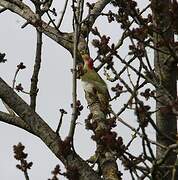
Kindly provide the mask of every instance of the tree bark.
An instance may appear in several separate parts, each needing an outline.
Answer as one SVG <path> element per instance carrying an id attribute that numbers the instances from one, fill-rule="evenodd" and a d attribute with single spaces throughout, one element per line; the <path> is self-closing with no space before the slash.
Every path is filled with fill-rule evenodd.
<path id="1" fill-rule="evenodd" d="M 171 0 L 152 0 L 151 5 L 153 13 L 153 22 L 155 30 L 154 37 L 154 44 L 155 48 L 162 51 L 155 50 L 154 55 L 155 71 L 159 85 L 156 89 L 156 93 L 158 98 L 156 104 L 156 109 L 160 111 L 156 111 L 156 123 L 159 130 L 176 141 L 177 126 L 177 122 L 176 117 L 173 113 L 170 107 L 170 102 L 172 102 L 176 99 L 177 95 L 176 82 L 176 66 L 177 68 L 176 62 L 171 55 L 170 52 L 171 45 L 174 40 L 173 33 L 171 27 L 171 18 L 169 12 L 170 12 Z M 176 155 L 172 150 L 165 160 L 162 165 L 162 167 L 173 166 L 175 165 Z M 157 133 L 156 138 L 157 142 L 167 147 L 174 143 L 170 140 Z M 172 178 L 172 169 L 168 168 L 162 170 L 162 177 L 160 178 L 167 180 Z M 156 155 L 158 159 L 162 159 L 165 152 L 165 150 L 157 146 L 156 151 Z M 165 90 L 170 94 L 170 98 L 166 95 Z"/>
<path id="2" fill-rule="evenodd" d="M 118 167 L 117 165 L 116 158 L 114 155 L 114 153 L 101 143 L 99 137 L 99 140 L 96 140 L 97 146 L 96 154 L 94 155 L 98 156 L 98 161 L 97 159 L 99 166 L 100 166 L 103 177 L 106 180 L 121 180 L 121 178 L 119 175 Z M 97 126 L 95 130 L 94 131 L 95 135 L 97 136 L 108 129 L 106 116 L 105 115 L 101 110 L 101 105 L 102 104 L 98 103 L 98 100 L 95 94 L 90 94 L 86 92 L 85 91 L 85 95 L 90 111 L 90 112 L 92 115 L 92 121 L 95 122 L 96 122 Z"/>
<path id="3" fill-rule="evenodd" d="M 71 147 L 67 148 L 65 142 L 61 140 L 61 139 L 46 123 L 38 114 L 31 109 L 29 105 L 24 102 L 0 77 L 0 97 L 10 108 L 14 110 L 14 112 L 21 118 L 15 117 L 14 121 L 10 116 L 9 116 L 4 113 L 0 112 L 0 120 L 2 120 L 5 122 L 15 125 L 24 129 L 40 138 L 56 156 L 58 159 L 62 161 L 66 168 L 73 169 L 77 170 L 77 171 L 79 175 L 78 179 L 81 180 L 100 180 L 100 177 L 81 157 L 73 152 L 70 148 Z"/>

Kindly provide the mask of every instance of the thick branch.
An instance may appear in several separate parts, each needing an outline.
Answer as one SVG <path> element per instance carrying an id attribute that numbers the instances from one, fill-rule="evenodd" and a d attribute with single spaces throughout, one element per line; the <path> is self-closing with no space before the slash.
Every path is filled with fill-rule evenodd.
<path id="1" fill-rule="evenodd" d="M 31 131 L 39 137 L 51 150 L 64 164 L 65 166 L 77 169 L 81 180 L 99 180 L 100 178 L 88 165 L 86 162 L 81 159 L 78 155 L 74 154 L 72 150 L 70 149 L 69 148 L 66 154 L 65 148 L 66 148 L 64 143 L 60 138 L 45 122 L 38 114 L 31 109 L 29 105 L 24 102 L 0 77 L 0 98 L 11 108 L 17 113 L 24 122 L 25 123 L 30 127 Z"/>
<path id="2" fill-rule="evenodd" d="M 0 2 L 0 6 L 1 6 L 8 9 L 13 12 L 19 15 L 23 18 L 30 24 L 34 26 L 37 30 L 43 33 L 55 41 L 66 49 L 72 54 L 73 54 L 73 33 L 64 33 L 60 32 L 57 28 L 51 26 L 45 22 L 41 20 L 39 20 L 37 14 L 36 14 L 30 9 L 31 8 L 22 2 L 23 1 L 17 0 L 1 0 Z M 87 23 L 83 25 L 81 32 L 85 37 L 88 35 L 95 21 L 105 7 L 111 0 L 98 0 L 98 2 L 96 2 L 94 7 L 90 12 L 90 13 L 86 19 L 85 21 L 87 22 Z"/>
<path id="3" fill-rule="evenodd" d="M 7 113 L 0 111 L 0 121 L 8 124 L 13 125 L 20 128 L 25 130 L 29 132 L 30 132 L 30 133 L 35 135 L 27 123 L 23 121 L 20 117 L 13 115 L 11 115 Z"/>
<path id="4" fill-rule="evenodd" d="M 173 58 L 169 58 L 169 55 L 160 51 L 166 52 L 170 53 L 169 44 L 174 41 L 174 35 L 170 25 L 171 19 L 170 12 L 169 14 L 171 4 L 171 0 L 157 1 L 159 0 L 152 0 L 151 6 L 153 13 L 153 22 L 154 26 L 158 32 L 154 34 L 154 46 L 161 51 L 155 49 L 154 56 L 155 72 L 159 79 L 159 84 L 162 85 L 175 100 L 177 96 L 176 73 L 177 69 L 176 68 L 176 62 Z M 156 88 L 157 97 L 160 97 L 156 103 L 156 109 L 161 109 L 156 112 L 156 124 L 158 128 L 162 132 L 176 141 L 177 125 L 177 120 L 175 114 L 171 112 L 164 112 L 160 110 L 169 104 L 169 100 L 166 96 L 164 92 L 161 88 Z M 171 166 L 175 164 L 176 157 L 176 153 L 172 151 L 169 156 L 163 164 L 163 166 Z M 160 134 L 157 133 L 157 142 L 165 146 L 169 146 L 173 143 Z M 165 153 L 165 149 L 161 149 L 161 148 L 157 146 L 156 153 L 157 158 L 161 158 L 164 153 Z M 164 173 L 163 172 L 164 178 L 162 179 L 172 179 L 172 172 L 168 168 L 166 173 L 166 169 Z M 159 45 L 159 42 L 164 41 L 166 38 L 166 42 L 164 46 Z"/>
<path id="5" fill-rule="evenodd" d="M 95 4 L 93 8 L 90 12 L 88 16 L 85 21 L 87 22 L 83 25 L 83 26 L 81 31 L 85 38 L 88 35 L 92 27 L 95 22 L 95 21 L 98 17 L 102 11 L 106 6 L 107 4 L 111 2 L 111 0 L 98 0 Z"/>
<path id="6" fill-rule="evenodd" d="M 100 141 L 98 141 L 97 144 L 97 150 L 99 153 L 99 159 L 98 159 L 104 179 L 109 180 L 120 180 L 120 178 L 118 175 L 118 169 L 117 165 L 116 160 L 112 152 L 108 151 L 108 149 L 101 144 L 100 145 Z M 99 135 L 102 132 L 107 131 L 108 127 L 107 126 L 107 120 L 105 115 L 101 110 L 101 104 L 99 103 L 97 98 L 96 95 L 85 92 L 85 96 L 90 110 L 90 112 L 92 115 L 92 120 L 97 123 L 97 127 L 94 131 L 95 135 Z"/>
<path id="7" fill-rule="evenodd" d="M 0 2 L 0 6 L 1 6 L 8 9 L 13 12 L 19 15 L 26 20 L 27 20 L 27 22 L 35 27 L 38 31 L 42 32 L 55 41 L 62 46 L 68 50 L 72 53 L 72 49 L 73 43 L 71 39 L 72 39 L 72 34 L 70 33 L 63 33 L 54 27 L 52 27 L 45 22 L 41 20 L 39 20 L 37 14 L 36 14 L 30 9 L 31 8 L 22 2 L 23 1 L 17 0 L 1 0 Z"/>

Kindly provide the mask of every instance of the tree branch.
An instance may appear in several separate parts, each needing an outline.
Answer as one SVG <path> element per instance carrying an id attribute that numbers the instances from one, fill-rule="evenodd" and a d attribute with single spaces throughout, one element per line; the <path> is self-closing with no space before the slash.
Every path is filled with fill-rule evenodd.
<path id="1" fill-rule="evenodd" d="M 84 37 L 88 37 L 87 36 L 89 33 L 92 27 L 95 22 L 95 21 L 98 17 L 102 11 L 106 6 L 107 4 L 111 2 L 111 0 L 98 0 L 95 4 L 93 8 L 93 10 L 92 8 L 89 14 L 83 22 L 86 22 L 83 25 L 81 29 L 81 33 L 82 33 Z"/>
<path id="2" fill-rule="evenodd" d="M 22 2 L 23 1 L 17 0 L 1 0 L 0 2 L 0 6 L 1 6 L 8 9 L 13 12 L 19 15 L 26 20 L 27 20 L 27 22 L 35 27 L 39 31 L 43 33 L 55 41 L 62 46 L 68 50 L 72 53 L 73 45 L 72 37 L 72 33 L 63 33 L 54 27 L 52 27 L 45 22 L 41 20 L 39 20 L 38 16 L 30 9 L 31 8 Z"/>
<path id="3" fill-rule="evenodd" d="M 72 149 L 66 147 L 66 142 L 61 140 L 61 139 L 48 125 L 37 113 L 33 111 L 27 103 L 26 103 L 4 82 L 2 78 L 0 78 L 0 98 L 12 109 L 19 115 L 21 119 L 23 119 L 24 123 L 28 125 L 28 126 L 33 133 L 41 139 L 56 156 L 56 157 L 60 159 L 66 167 L 77 168 L 78 172 L 80 176 L 79 180 L 100 180 L 100 178 L 88 164 L 71 150 Z"/>
<path id="4" fill-rule="evenodd" d="M 35 135 L 33 131 L 31 129 L 29 125 L 19 117 L 17 116 L 11 115 L 7 113 L 0 111 L 0 121 L 8 124 L 13 125 L 29 132 L 30 133 Z"/>
<path id="5" fill-rule="evenodd" d="M 57 28 L 60 28 L 61 25 L 66 11 L 68 3 L 69 0 L 65 0 L 65 4 L 63 10 L 59 21 L 57 25 Z"/>
<path id="6" fill-rule="evenodd" d="M 38 77 L 40 69 L 41 63 L 41 59 L 42 43 L 42 33 L 37 30 L 37 40 L 36 51 L 36 55 L 34 67 L 33 74 L 31 80 L 30 96 L 30 104 L 31 108 L 35 110 L 36 108 L 36 99 L 38 90 L 37 85 L 38 81 Z"/>
<path id="7" fill-rule="evenodd" d="M 77 1 L 77 5 L 78 6 L 74 7 L 74 0 L 73 1 L 73 6 L 74 22 L 74 39 L 73 56 L 73 67 L 72 74 L 73 72 L 72 79 L 72 105 L 73 103 L 72 110 L 72 115 L 71 119 L 70 130 L 68 136 L 72 141 L 72 146 L 73 144 L 73 138 L 76 124 L 77 116 L 77 110 L 76 106 L 77 100 L 77 74 L 76 70 L 77 60 L 77 51 L 79 32 L 79 22 L 78 24 L 79 17 L 76 10 L 80 7 L 79 6 L 80 0 Z"/>
<path id="8" fill-rule="evenodd" d="M 42 45 L 42 32 L 39 32 L 37 29 L 36 31 L 37 35 L 36 40 L 36 55 L 34 67 L 33 74 L 31 80 L 30 97 L 30 106 L 35 112 L 36 106 L 36 101 L 38 89 L 37 87 L 38 81 L 38 77 L 41 65 L 41 61 Z M 38 15 L 39 20 L 41 20 L 41 15 L 42 13 L 40 9 L 40 6 L 36 5 L 36 12 Z"/>

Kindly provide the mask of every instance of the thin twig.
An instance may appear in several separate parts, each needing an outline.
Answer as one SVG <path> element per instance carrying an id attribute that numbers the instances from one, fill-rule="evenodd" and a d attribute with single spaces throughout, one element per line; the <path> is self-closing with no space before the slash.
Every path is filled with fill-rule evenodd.
<path id="1" fill-rule="evenodd" d="M 9 114 L 14 116 L 15 114 L 13 110 L 3 101 L 2 102 L 9 113 Z M 20 69 L 21 68 L 17 68 L 13 79 L 12 89 L 14 90 L 15 88 L 15 84 L 17 75 Z"/>
<path id="2" fill-rule="evenodd" d="M 149 121 L 153 127 L 156 131 L 158 133 L 167 139 L 168 139 L 174 143 L 174 140 L 170 137 L 160 131 L 152 119 L 148 113 L 147 112 L 147 116 Z M 118 78 L 123 85 L 125 86 L 129 93 L 130 92 L 132 95 L 134 91 L 132 91 L 132 90 L 124 80 L 120 77 L 118 77 Z M 136 97 L 135 97 L 137 101 L 138 103 L 139 101 L 139 105 L 143 108 L 146 108 L 142 105 L 144 104 Z"/>
<path id="3" fill-rule="evenodd" d="M 56 130 L 57 135 L 59 136 L 59 132 L 61 127 L 64 114 L 68 114 L 67 113 L 64 109 L 60 109 L 60 112 L 61 114 L 58 126 Z"/>
<path id="4" fill-rule="evenodd" d="M 118 41 L 114 48 L 114 52 L 115 51 L 121 47 L 124 41 L 127 37 L 128 35 L 125 33 L 128 31 L 125 30 L 122 35 L 122 36 Z M 97 72 L 107 63 L 105 61 L 103 62 L 96 67 L 95 69 Z M 113 53 L 109 52 L 105 57 L 105 59 L 107 59 L 111 57 L 112 55 L 113 57 Z M 97 56 L 96 60 L 98 58 Z"/>
<path id="5" fill-rule="evenodd" d="M 14 91 L 15 87 L 15 84 L 18 73 L 20 69 L 18 67 L 17 69 L 14 76 L 13 81 L 12 88 Z"/>
<path id="6" fill-rule="evenodd" d="M 24 171 L 25 180 L 30 180 L 29 177 L 28 172 L 26 171 Z"/>
<path id="7" fill-rule="evenodd" d="M 55 26 L 59 29 L 63 20 L 67 7 L 68 4 L 68 0 L 66 0 L 65 3 L 61 16 L 59 21 L 57 25 Z"/>
<path id="8" fill-rule="evenodd" d="M 36 31 L 37 35 L 36 50 L 36 54 L 34 67 L 33 74 L 31 79 L 30 96 L 30 106 L 34 111 L 36 108 L 36 101 L 38 89 L 37 86 L 38 82 L 38 78 L 41 65 L 41 60 L 42 44 L 42 32 L 39 32 L 37 29 Z M 42 14 L 40 9 L 41 8 L 36 5 L 36 12 L 40 21 L 41 18 L 41 14 Z"/>
<path id="9" fill-rule="evenodd" d="M 33 74 L 31 80 L 30 98 L 30 103 L 31 109 L 32 107 L 35 111 L 36 105 L 36 101 L 38 89 L 37 87 L 38 81 L 38 77 L 41 65 L 41 58 L 42 42 L 42 33 L 37 30 L 37 40 L 36 51 L 36 55 L 34 67 Z"/>
<path id="10" fill-rule="evenodd" d="M 153 160 L 155 160 L 155 157 L 153 151 L 151 147 L 150 142 L 147 135 L 145 131 L 145 128 L 143 127 L 141 127 L 143 135 L 144 135 L 144 138 L 142 138 L 146 141 L 148 149 Z"/>
<path id="11" fill-rule="evenodd" d="M 127 143 L 126 148 L 127 150 L 131 144 L 137 136 L 135 135 L 139 132 L 140 128 L 139 126 L 136 130 L 138 132 L 134 132 L 133 136 L 132 134 L 132 139 Z"/>
<path id="12" fill-rule="evenodd" d="M 72 104 L 73 102 L 72 110 L 72 114 L 70 128 L 68 136 L 71 140 L 73 145 L 73 138 L 76 124 L 77 114 L 77 110 L 76 106 L 77 100 L 77 81 L 76 83 L 77 79 L 76 65 L 77 61 L 77 52 L 79 32 L 79 28 L 78 19 L 75 18 L 79 18 L 76 15 L 76 11 L 74 5 L 74 0 L 73 2 L 73 6 L 74 22 L 74 40 L 73 57 L 73 68 L 72 83 L 73 87 L 72 88 Z M 80 0 L 78 0 L 77 3 L 77 9 L 79 6 Z"/>
<path id="13" fill-rule="evenodd" d="M 112 110 L 110 110 L 111 112 L 117 120 L 123 124 L 137 134 L 138 134 L 142 139 L 144 135 L 142 134 L 138 131 L 136 130 L 138 129 L 136 129 L 124 121 L 122 118 L 118 117 L 118 115 Z M 158 146 L 164 149 L 166 149 L 166 147 L 161 144 L 158 143 L 150 139 L 148 140 L 153 144 Z"/>
<path id="14" fill-rule="evenodd" d="M 51 24 L 52 22 L 52 24 L 56 30 L 60 33 L 59 29 L 58 29 L 56 24 L 54 22 L 54 20 L 53 20 L 48 12 L 46 12 L 47 15 L 50 21 Z M 69 40 L 69 42 L 70 42 L 70 41 Z"/>

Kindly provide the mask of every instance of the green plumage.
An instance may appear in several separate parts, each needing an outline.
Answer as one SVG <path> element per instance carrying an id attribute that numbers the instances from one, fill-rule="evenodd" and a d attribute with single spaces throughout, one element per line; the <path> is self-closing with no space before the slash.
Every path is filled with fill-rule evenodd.
<path id="1" fill-rule="evenodd" d="M 83 76 L 81 78 L 82 84 L 85 91 L 91 94 L 96 94 L 97 97 L 100 102 L 102 109 L 102 111 L 106 112 L 107 108 L 108 109 L 110 97 L 107 86 L 105 82 L 95 70 L 94 70 L 92 62 L 92 59 L 88 58 L 86 58 L 85 60 L 84 58 Z"/>
<path id="2" fill-rule="evenodd" d="M 109 94 L 107 88 L 107 86 L 104 80 L 100 77 L 98 73 L 95 72 L 95 70 L 87 70 L 87 71 L 86 73 L 84 68 L 84 74 L 81 78 L 82 81 L 85 82 L 83 81 L 90 83 L 95 87 L 98 92 L 106 95 L 107 97 Z"/>

